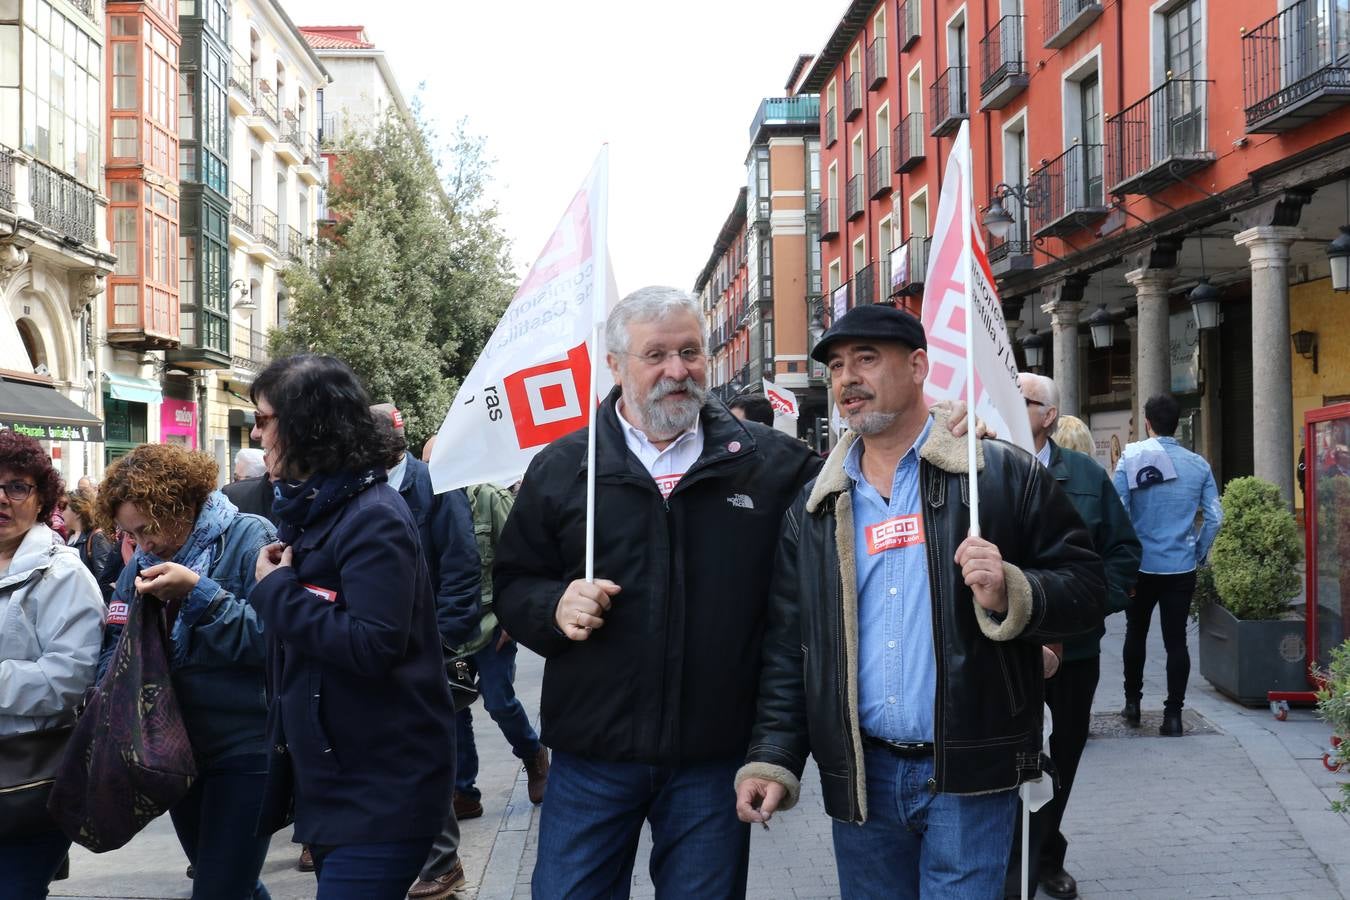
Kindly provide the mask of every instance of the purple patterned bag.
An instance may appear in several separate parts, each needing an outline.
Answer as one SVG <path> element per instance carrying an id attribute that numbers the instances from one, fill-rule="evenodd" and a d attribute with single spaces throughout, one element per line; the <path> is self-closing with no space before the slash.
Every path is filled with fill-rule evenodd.
<path id="1" fill-rule="evenodd" d="M 131 602 L 128 620 L 116 646 L 109 669 L 93 691 L 66 748 L 49 801 L 49 811 L 69 838 L 96 853 L 119 848 L 184 796 L 197 776 L 193 752 L 171 682 L 163 606 L 157 598 L 143 594 Z"/>

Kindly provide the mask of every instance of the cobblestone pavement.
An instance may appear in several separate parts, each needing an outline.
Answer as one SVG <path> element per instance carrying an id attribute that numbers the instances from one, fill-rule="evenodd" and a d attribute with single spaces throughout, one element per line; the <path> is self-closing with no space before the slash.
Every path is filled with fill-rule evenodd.
<path id="1" fill-rule="evenodd" d="M 1122 729 L 1111 716 L 1122 705 L 1120 646 L 1125 623 L 1118 615 L 1109 620 L 1095 709 L 1098 715 L 1067 814 L 1068 864 L 1086 900 L 1173 900 L 1192 897 L 1284 897 L 1317 900 L 1350 897 L 1350 820 L 1328 810 L 1338 780 L 1320 764 L 1330 733 L 1310 709 L 1294 709 L 1287 722 L 1276 722 L 1266 709 L 1244 709 L 1222 698 L 1199 677 L 1192 626 L 1192 677 L 1188 698 L 1190 734 L 1181 739 L 1156 737 L 1156 728 Z M 478 709 L 476 732 L 483 761 L 484 818 L 464 823 L 463 855 L 470 884 L 460 897 L 493 900 L 528 896 L 537 836 L 537 810 L 527 802 L 523 774 L 499 733 Z M 755 900 L 838 897 L 828 821 L 821 808 L 817 778 L 808 770 L 800 807 L 775 818 L 772 832 L 753 831 L 749 896 Z M 191 887 L 182 874 L 186 863 L 165 817 L 120 851 L 97 856 L 76 849 L 71 880 L 55 884 L 54 898 L 189 898 Z M 284 833 L 275 838 L 263 877 L 275 900 L 314 897 L 314 879 L 293 870 L 296 848 Z M 1159 712 L 1164 691 L 1163 651 L 1155 624 L 1146 675 L 1145 714 Z M 531 714 L 536 713 L 543 661 L 522 651 L 517 686 Z M 634 897 L 654 896 L 645 868 L 650 844 L 644 835 L 634 876 Z"/>

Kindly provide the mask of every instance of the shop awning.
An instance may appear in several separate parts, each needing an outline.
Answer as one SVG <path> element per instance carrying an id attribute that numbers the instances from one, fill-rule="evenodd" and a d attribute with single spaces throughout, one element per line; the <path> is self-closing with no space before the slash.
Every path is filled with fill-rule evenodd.
<path id="1" fill-rule="evenodd" d="M 139 377 L 105 372 L 104 377 L 109 395 L 115 399 L 146 404 L 160 403 L 162 399 L 162 390 L 159 382 Z"/>
<path id="2" fill-rule="evenodd" d="M 0 380 L 0 428 L 7 428 L 40 440 L 54 440 L 100 442 L 104 441 L 102 421 L 51 387 L 12 381 Z"/>

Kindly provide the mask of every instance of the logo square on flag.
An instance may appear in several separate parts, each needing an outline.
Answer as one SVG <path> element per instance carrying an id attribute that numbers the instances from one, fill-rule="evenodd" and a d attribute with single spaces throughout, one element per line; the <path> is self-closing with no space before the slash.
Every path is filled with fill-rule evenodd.
<path id="1" fill-rule="evenodd" d="M 520 449 L 544 445 L 585 425 L 589 413 L 582 401 L 589 396 L 590 386 L 589 355 L 584 343 L 569 351 L 566 358 L 525 369 L 506 377 L 503 383 Z"/>

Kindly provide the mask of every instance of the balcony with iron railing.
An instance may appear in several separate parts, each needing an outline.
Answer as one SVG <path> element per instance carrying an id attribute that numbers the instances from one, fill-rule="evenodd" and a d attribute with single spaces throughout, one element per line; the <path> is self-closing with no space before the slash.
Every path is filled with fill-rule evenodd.
<path id="1" fill-rule="evenodd" d="M 892 192 L 892 170 L 890 164 L 890 146 L 881 143 L 869 158 L 868 171 L 868 177 L 869 195 L 871 199 L 879 199 Z"/>
<path id="2" fill-rule="evenodd" d="M 925 151 L 924 114 L 920 111 L 907 114 L 893 130 L 894 161 L 897 173 L 907 173 L 924 160 Z"/>
<path id="3" fill-rule="evenodd" d="M 301 265 L 307 265 L 307 243 L 302 231 L 288 225 L 282 234 L 282 244 L 280 248 L 282 255 L 292 262 Z"/>
<path id="4" fill-rule="evenodd" d="M 1104 146 L 1095 144 L 1090 145 L 1076 144 L 1031 175 L 1028 191 L 1032 234 L 1038 237 L 1067 235 L 1090 225 L 1107 214 L 1103 181 Z"/>
<path id="5" fill-rule="evenodd" d="M 854 306 L 854 282 L 849 280 L 830 291 L 825 304 L 825 325 L 830 325 Z"/>
<path id="6" fill-rule="evenodd" d="M 861 73 L 855 72 L 848 76 L 844 83 L 844 115 L 845 121 L 851 121 L 863 112 L 863 101 L 862 78 Z"/>
<path id="7" fill-rule="evenodd" d="M 280 252 L 277 215 L 273 212 L 260 204 L 255 203 L 252 210 L 252 219 L 255 230 L 254 234 L 258 241 L 276 253 Z"/>
<path id="8" fill-rule="evenodd" d="M 68 0 L 69 4 L 84 14 L 84 16 L 94 22 L 101 28 L 103 24 L 101 13 L 101 4 L 96 0 Z"/>
<path id="9" fill-rule="evenodd" d="M 877 303 L 886 297 L 879 288 L 878 282 L 879 268 L 874 264 L 870 264 L 856 271 L 853 281 L 853 305 L 858 306 Z"/>
<path id="10" fill-rule="evenodd" d="M 837 202 L 834 198 L 824 197 L 817 208 L 817 217 L 819 224 L 819 240 L 824 241 L 839 236 L 839 218 Z"/>
<path id="11" fill-rule="evenodd" d="M 1243 36 L 1244 101 L 1247 131 L 1257 133 L 1281 133 L 1304 125 L 1350 102 L 1350 11 L 1343 0 L 1298 0 Z"/>
<path id="12" fill-rule="evenodd" d="M 931 86 L 934 115 L 934 125 L 931 133 L 935 138 L 953 134 L 959 129 L 961 122 L 968 119 L 967 85 L 968 67 L 947 67 Z"/>
<path id="13" fill-rule="evenodd" d="M 41 224 L 76 242 L 93 246 L 96 242 L 96 220 L 97 206 L 95 192 L 72 177 L 36 160 L 29 162 L 30 198 L 34 219 Z"/>
<path id="14" fill-rule="evenodd" d="M 847 180 L 845 189 L 846 215 L 847 219 L 851 221 L 863 215 L 866 207 L 866 197 L 865 192 L 866 188 L 864 175 L 860 173 L 853 176 Z"/>
<path id="15" fill-rule="evenodd" d="M 1001 18 L 980 41 L 981 75 L 981 110 L 1002 109 L 1029 85 L 1029 79 L 1024 50 L 1025 16 L 1009 15 Z"/>
<path id="16" fill-rule="evenodd" d="M 15 164 L 14 151 L 0 145 L 0 209 L 13 211 L 15 206 Z"/>
<path id="17" fill-rule="evenodd" d="M 245 115 L 251 112 L 253 79 L 253 70 L 249 61 L 236 51 L 232 51 L 228 80 L 228 87 L 236 96 L 239 109 L 233 111 L 238 115 Z"/>
<path id="18" fill-rule="evenodd" d="M 1097 0 L 1043 0 L 1043 31 L 1045 38 L 1043 46 L 1049 49 L 1059 49 L 1065 46 L 1084 31 L 1094 21 L 1103 13 L 1103 4 Z"/>
<path id="19" fill-rule="evenodd" d="M 838 114 L 836 108 L 831 108 L 826 113 L 824 119 L 824 145 L 827 149 L 833 146 L 837 142 L 838 124 Z"/>
<path id="20" fill-rule="evenodd" d="M 762 100 L 750 127 L 750 136 L 752 143 L 757 141 L 764 127 L 785 126 L 801 126 L 805 127 L 818 124 L 820 117 L 820 99 L 818 95 L 802 95 L 793 97 L 769 98 Z"/>
<path id="21" fill-rule="evenodd" d="M 253 92 L 254 106 L 253 115 L 267 118 L 274 125 L 280 125 L 279 107 L 277 95 L 273 92 L 270 82 L 264 79 L 258 79 L 255 83 Z"/>
<path id="22" fill-rule="evenodd" d="M 1012 212 L 1013 218 L 1012 227 L 1006 236 L 999 237 L 986 230 L 986 255 L 992 274 L 997 278 L 1013 272 L 1030 270 L 1033 266 L 1032 243 L 1028 237 L 1027 211 L 1016 206 Z"/>
<path id="23" fill-rule="evenodd" d="M 910 49 L 920 36 L 922 25 L 922 5 L 921 0 L 902 0 L 899 5 L 898 28 L 898 35 L 899 51 L 903 52 Z"/>
<path id="24" fill-rule="evenodd" d="M 251 236 L 253 231 L 252 214 L 253 210 L 252 193 L 235 183 L 232 187 L 231 202 L 231 231 L 232 235 L 237 232 L 244 236 Z"/>
<path id="25" fill-rule="evenodd" d="M 931 238 L 920 236 L 915 236 L 895 247 L 890 254 L 890 274 L 889 296 L 908 295 L 921 295 L 923 291 Z"/>
<path id="26" fill-rule="evenodd" d="M 338 119 L 336 115 L 329 113 L 320 117 L 319 122 L 318 139 L 320 146 L 328 146 L 334 144 L 338 137 Z"/>
<path id="27" fill-rule="evenodd" d="M 1106 176 L 1109 193 L 1144 195 L 1153 194 L 1212 162 L 1215 156 L 1208 146 L 1207 81 L 1192 79 L 1171 79 L 1106 121 Z"/>
<path id="28" fill-rule="evenodd" d="M 869 91 L 877 89 L 887 79 L 888 69 L 886 51 L 887 43 L 885 37 L 877 37 L 868 44 L 865 61 L 867 86 Z"/>

